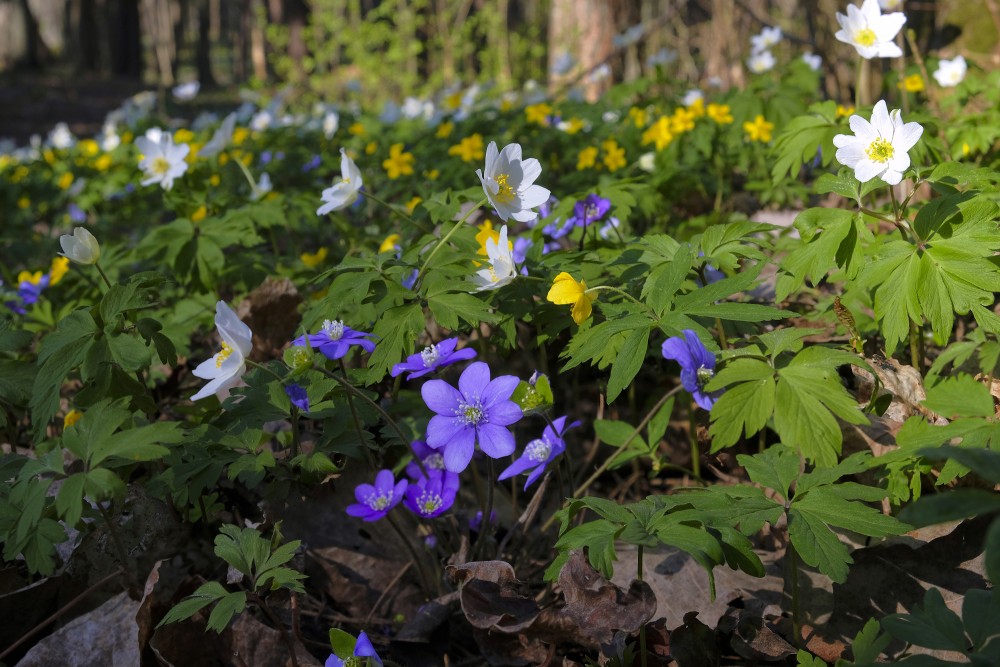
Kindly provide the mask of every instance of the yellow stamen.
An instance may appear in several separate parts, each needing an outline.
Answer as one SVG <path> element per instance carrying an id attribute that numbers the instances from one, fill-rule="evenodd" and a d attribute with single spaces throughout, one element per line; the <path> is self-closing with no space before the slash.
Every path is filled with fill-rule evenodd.
<path id="1" fill-rule="evenodd" d="M 215 359 L 217 368 L 219 368 L 232 353 L 233 351 L 228 343 L 223 342 L 220 351 L 216 354 Z"/>
<path id="2" fill-rule="evenodd" d="M 885 163 L 894 156 L 894 149 L 892 145 L 888 140 L 880 138 L 872 142 L 866 151 L 867 156 L 874 162 Z"/>
<path id="3" fill-rule="evenodd" d="M 512 188 L 507 183 L 509 176 L 508 174 L 498 174 L 494 179 L 498 186 L 498 190 L 494 197 L 495 201 L 505 204 L 515 200 L 515 194 Z"/>
<path id="4" fill-rule="evenodd" d="M 170 166 L 169 161 L 163 157 L 158 157 L 153 159 L 151 166 L 151 170 L 154 174 L 161 175 L 168 173 Z"/>
<path id="5" fill-rule="evenodd" d="M 861 46 L 871 46 L 878 40 L 873 30 L 869 28 L 865 28 L 855 33 L 854 37 L 854 41 Z"/>

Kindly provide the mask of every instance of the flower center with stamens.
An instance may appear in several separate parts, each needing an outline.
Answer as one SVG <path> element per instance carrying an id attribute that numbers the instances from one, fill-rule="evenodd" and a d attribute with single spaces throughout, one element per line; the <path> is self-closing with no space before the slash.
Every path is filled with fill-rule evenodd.
<path id="1" fill-rule="evenodd" d="M 228 357 L 232 354 L 233 350 L 227 342 L 223 342 L 220 351 L 215 355 L 216 367 L 219 368 L 223 364 Z"/>
<path id="2" fill-rule="evenodd" d="M 445 466 L 444 459 L 442 455 L 438 453 L 433 453 L 423 459 L 424 466 L 429 470 L 433 469 L 436 470 L 444 470 Z"/>
<path id="3" fill-rule="evenodd" d="M 880 138 L 873 141 L 866 150 L 866 154 L 873 162 L 885 163 L 894 156 L 894 149 L 891 143 L 885 139 Z"/>
<path id="4" fill-rule="evenodd" d="M 484 420 L 485 414 L 481 407 L 464 403 L 460 403 L 458 408 L 457 415 L 460 421 L 465 424 L 475 426 Z"/>
<path id="5" fill-rule="evenodd" d="M 498 184 L 498 190 L 494 197 L 495 201 L 504 204 L 511 202 L 515 199 L 515 194 L 513 188 L 508 184 L 509 174 L 499 174 L 494 177 L 494 181 Z"/>
<path id="6" fill-rule="evenodd" d="M 368 496 L 365 502 L 373 510 L 379 511 L 387 508 L 392 500 L 391 496 L 386 495 L 383 493 L 377 494 L 372 494 Z"/>
<path id="7" fill-rule="evenodd" d="M 584 214 L 585 216 L 585 223 L 594 220 L 598 215 L 598 210 L 595 205 L 591 204 L 586 206 Z"/>
<path id="8" fill-rule="evenodd" d="M 170 163 L 165 157 L 155 157 L 151 164 L 151 171 L 157 175 L 164 175 L 168 173 L 170 169 Z"/>
<path id="9" fill-rule="evenodd" d="M 873 30 L 869 28 L 863 28 L 855 33 L 854 37 L 854 41 L 861 46 L 872 46 L 877 41 L 877 37 Z"/>
<path id="10" fill-rule="evenodd" d="M 344 667 L 363 667 L 363 662 L 364 658 L 354 656 L 346 658 L 343 663 Z"/>
<path id="11" fill-rule="evenodd" d="M 696 373 L 698 385 L 700 387 L 704 387 L 714 376 L 714 370 L 702 366 L 697 369 Z"/>
<path id="12" fill-rule="evenodd" d="M 441 508 L 444 502 L 441 496 L 435 493 L 426 490 L 416 499 L 416 505 L 422 515 L 429 515 Z"/>
<path id="13" fill-rule="evenodd" d="M 528 444 L 525 449 L 525 453 L 530 460 L 540 463 L 547 461 L 552 452 L 552 447 L 549 443 L 542 439 L 535 439 Z"/>
<path id="14" fill-rule="evenodd" d="M 420 355 L 425 367 L 430 368 L 434 366 L 438 361 L 440 357 L 440 352 L 437 346 L 432 344 L 419 353 Z"/>
<path id="15" fill-rule="evenodd" d="M 344 333 L 345 327 L 343 321 L 337 320 L 324 320 L 322 331 L 332 340 L 340 340 Z"/>

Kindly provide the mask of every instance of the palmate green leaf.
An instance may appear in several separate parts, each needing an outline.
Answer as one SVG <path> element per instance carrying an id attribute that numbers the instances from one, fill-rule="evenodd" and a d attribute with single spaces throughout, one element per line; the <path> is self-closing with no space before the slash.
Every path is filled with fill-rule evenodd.
<path id="1" fill-rule="evenodd" d="M 788 533 L 793 547 L 805 563 L 818 569 L 836 583 L 845 583 L 849 572 L 848 565 L 853 562 L 847 548 L 823 520 L 807 511 L 802 511 L 793 506 L 789 512 Z"/>
<path id="2" fill-rule="evenodd" d="M 1000 624 L 996 623 L 1000 615 L 1000 596 L 994 586 L 993 590 L 970 589 L 965 592 L 962 609 L 962 617 L 965 630 L 972 642 L 973 651 L 980 651 L 1000 635 Z M 996 579 L 993 579 L 995 585 Z"/>
<path id="3" fill-rule="evenodd" d="M 86 473 L 80 472 L 72 475 L 63 481 L 56 498 L 55 506 L 58 515 L 62 517 L 70 528 L 75 528 L 82 514 L 84 487 L 86 480 Z"/>
<path id="4" fill-rule="evenodd" d="M 770 446 L 762 452 L 754 455 L 741 454 L 736 458 L 739 465 L 745 468 L 752 481 L 777 492 L 786 500 L 790 499 L 789 491 L 792 483 L 798 478 L 800 471 L 800 458 L 792 448 L 782 445 Z"/>
<path id="5" fill-rule="evenodd" d="M 900 514 L 900 519 L 919 527 L 974 517 L 984 514 L 1000 511 L 1000 495 L 986 490 L 961 488 L 946 491 L 938 494 L 922 497 L 916 502 L 904 508 Z"/>
<path id="6" fill-rule="evenodd" d="M 641 300 L 649 305 L 657 315 L 662 316 L 670 307 L 677 292 L 688 275 L 694 262 L 694 255 L 691 248 L 687 245 L 678 246 L 671 259 L 665 259 L 660 263 L 653 265 L 644 283 L 640 296 Z"/>
<path id="7" fill-rule="evenodd" d="M 439 325 L 453 330 L 458 328 L 460 319 L 474 327 L 483 322 L 491 323 L 497 321 L 497 317 L 483 300 L 471 294 L 463 292 L 440 292 L 433 295 L 428 295 L 427 302 L 432 314 Z"/>
<path id="8" fill-rule="evenodd" d="M 821 208 L 810 208 L 798 215 L 795 223 L 802 237 L 802 244 L 787 254 L 781 262 L 781 273 L 776 286 L 776 299 L 781 302 L 791 293 L 801 288 L 807 279 L 814 284 L 819 283 L 834 266 L 846 270 L 848 278 L 855 279 L 863 264 L 862 241 L 870 240 L 872 236 L 861 217 L 854 212 L 841 209 Z"/>
<path id="9" fill-rule="evenodd" d="M 855 663 L 863 663 L 876 662 L 879 656 L 892 640 L 891 636 L 885 632 L 880 634 L 881 628 L 880 623 L 873 618 L 868 620 L 863 628 L 855 637 L 852 643 L 852 650 Z"/>
<path id="10" fill-rule="evenodd" d="M 760 431 L 765 425 L 775 409 L 775 390 L 774 369 L 768 364 L 759 360 L 738 358 L 728 362 L 706 387 L 710 392 L 726 387 L 725 391 L 713 406 L 711 416 L 712 452 L 717 451 L 736 443 L 743 432 L 748 437 Z"/>
<path id="11" fill-rule="evenodd" d="M 903 533 L 913 528 L 894 517 L 884 515 L 880 511 L 856 501 L 846 500 L 830 487 L 825 486 L 810 490 L 804 497 L 797 495 L 791 507 L 799 511 L 805 512 L 831 526 L 842 528 L 871 537 L 884 537 Z M 886 495 L 883 490 L 880 495 Z"/>
<path id="12" fill-rule="evenodd" d="M 96 323 L 88 310 L 78 310 L 61 320 L 56 330 L 43 339 L 38 355 L 37 363 L 39 367 L 34 383 L 30 405 L 32 413 L 32 428 L 36 442 L 44 437 L 48 424 L 59 408 L 59 397 L 62 384 L 69 372 L 83 361 L 93 341 L 97 328 Z"/>
<path id="13" fill-rule="evenodd" d="M 618 396 L 631 382 L 642 366 L 647 354 L 650 328 L 633 330 L 625 340 L 612 367 L 607 388 L 607 403 L 612 403 Z"/>
<path id="14" fill-rule="evenodd" d="M 834 102 L 828 101 L 811 105 L 808 114 L 794 118 L 786 125 L 781 133 L 776 137 L 772 153 L 774 158 L 771 176 L 773 181 L 778 182 L 787 175 L 795 176 L 802 165 L 813 160 L 821 146 L 824 154 L 832 153 L 832 138 L 842 130 L 835 122 L 836 106 Z"/>
<path id="15" fill-rule="evenodd" d="M 221 599 L 230 593 L 218 582 L 211 581 L 202 585 L 191 595 L 168 611 L 162 620 L 158 623 L 157 627 L 184 620 L 191 617 L 201 609 L 215 601 Z"/>
<path id="16" fill-rule="evenodd" d="M 573 337 L 561 356 L 568 358 L 563 370 L 569 370 L 584 362 L 595 362 L 611 352 L 616 356 L 620 346 L 615 347 L 609 342 L 613 336 L 637 329 L 649 331 L 650 319 L 646 316 L 638 313 L 619 318 L 602 322 L 577 332 Z"/>
<path id="17" fill-rule="evenodd" d="M 241 590 L 240 592 L 230 593 L 218 600 L 216 605 L 209 616 L 207 625 L 207 629 L 221 633 L 227 626 L 235 614 L 243 613 L 246 607 L 247 594 Z"/>
<path id="18" fill-rule="evenodd" d="M 881 623 L 883 628 L 897 639 L 919 646 L 934 649 L 965 652 L 969 644 L 961 618 L 948 608 L 937 588 L 931 588 L 926 591 L 922 607 L 915 605 L 909 614 L 892 614 L 882 619 Z"/>
<path id="19" fill-rule="evenodd" d="M 614 546 L 616 540 L 623 527 L 621 525 L 601 519 L 591 521 L 571 529 L 564 533 L 554 545 L 556 550 L 565 552 L 586 547 L 589 564 L 609 580 L 613 575 L 613 564 L 617 558 Z M 546 571 L 547 578 L 552 568 Z M 557 570 L 554 575 L 559 575 Z"/>
<path id="20" fill-rule="evenodd" d="M 384 378 L 394 365 L 400 362 L 413 351 L 414 342 L 425 324 L 424 312 L 418 303 L 410 303 L 388 309 L 376 323 L 373 332 L 378 338 L 375 351 L 371 355 L 367 363 L 366 383 L 371 384 Z"/>
<path id="21" fill-rule="evenodd" d="M 990 418 L 994 416 L 994 409 L 992 396 L 986 386 L 967 375 L 962 374 L 954 377 L 948 378 L 927 390 L 927 398 L 923 401 L 923 405 L 930 410 L 949 419 L 954 419 L 958 417 L 977 417 Z"/>

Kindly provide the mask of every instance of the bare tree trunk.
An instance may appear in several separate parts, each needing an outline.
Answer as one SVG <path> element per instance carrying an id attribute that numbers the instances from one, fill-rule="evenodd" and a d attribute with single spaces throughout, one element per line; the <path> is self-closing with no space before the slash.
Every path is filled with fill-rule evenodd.
<path id="1" fill-rule="evenodd" d="M 267 80 L 267 70 L 265 46 L 264 32 L 262 27 L 257 19 L 254 4 L 252 1 L 248 3 L 248 17 L 251 42 L 251 55 L 254 72 L 255 77 L 261 80 Z"/>
<path id="2" fill-rule="evenodd" d="M 203 87 L 214 87 L 216 83 L 211 64 L 211 22 L 209 0 L 198 0 L 197 15 L 198 28 L 196 54 L 196 65 L 198 80 Z"/>
<path id="3" fill-rule="evenodd" d="M 44 62 L 48 59 L 49 53 L 41 37 L 38 23 L 33 14 L 27 0 L 20 0 L 26 44 L 24 64 L 31 69 L 41 69 Z"/>
<path id="4" fill-rule="evenodd" d="M 616 28 L 610 0 L 553 0 L 551 9 L 549 27 L 550 60 L 549 67 L 549 80 L 550 88 L 560 85 L 580 72 L 589 73 L 599 66 L 608 62 L 613 53 L 613 39 Z M 586 79 L 585 94 L 588 101 L 596 101 L 610 85 L 610 78 L 599 80 Z M 553 70 L 556 58 L 566 52 L 579 63 L 579 68 L 563 75 L 556 75 Z"/>

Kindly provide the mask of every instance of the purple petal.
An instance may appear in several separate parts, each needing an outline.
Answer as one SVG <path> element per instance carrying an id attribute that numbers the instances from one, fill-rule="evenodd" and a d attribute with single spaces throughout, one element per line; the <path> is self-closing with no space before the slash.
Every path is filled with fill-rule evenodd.
<path id="1" fill-rule="evenodd" d="M 459 390 L 467 402 L 473 402 L 477 401 L 490 382 L 490 370 L 488 365 L 484 362 L 475 362 L 467 367 L 463 372 L 459 379 Z"/>
<path id="2" fill-rule="evenodd" d="M 472 359 L 477 356 L 476 350 L 470 347 L 468 347 L 453 352 L 448 355 L 444 363 L 451 364 L 460 361 Z"/>
<path id="3" fill-rule="evenodd" d="M 465 470 L 471 461 L 474 450 L 474 431 L 469 430 L 472 437 L 452 440 L 445 449 L 443 456 L 446 470 L 455 473 L 459 473 Z"/>
<path id="4" fill-rule="evenodd" d="M 509 430 L 505 427 L 489 423 L 485 423 L 480 425 L 477 430 L 479 445 L 483 452 L 492 458 L 499 458 L 510 455 L 515 449 L 515 439 Z"/>
<path id="5" fill-rule="evenodd" d="M 482 391 L 482 402 L 484 407 L 488 407 L 500 401 L 508 401 L 520 382 L 518 377 L 508 375 L 495 378 L 485 386 Z"/>
<path id="6" fill-rule="evenodd" d="M 493 405 L 488 408 L 487 412 L 489 423 L 501 426 L 508 426 L 520 420 L 523 416 L 522 410 L 514 401 L 504 400 Z"/>
<path id="7" fill-rule="evenodd" d="M 436 344 L 437 349 L 442 357 L 450 355 L 456 348 L 458 341 L 457 337 L 447 339 L 443 340 Z"/>
<path id="8" fill-rule="evenodd" d="M 475 438 L 475 429 L 470 425 L 464 423 L 453 417 L 438 415 L 432 417 L 427 427 L 426 440 L 428 446 L 434 449 L 439 449 L 446 446 L 451 442 L 457 439 L 467 439 L 473 443 Z"/>
<path id="9" fill-rule="evenodd" d="M 351 504 L 345 510 L 348 515 L 368 521 L 373 511 L 367 505 L 361 504 Z"/>
<path id="10" fill-rule="evenodd" d="M 681 365 L 682 369 L 690 368 L 694 369 L 698 368 L 693 363 L 687 342 L 682 337 L 671 337 L 662 344 L 662 354 L 664 358 L 675 361 Z"/>
<path id="11" fill-rule="evenodd" d="M 324 667 L 343 667 L 345 662 L 334 654 L 331 654 L 325 662 Z"/>
<path id="12" fill-rule="evenodd" d="M 531 460 L 528 456 L 523 455 L 512 463 L 512 464 L 502 471 L 498 477 L 498 481 L 502 481 L 519 474 L 529 469 L 538 465 L 535 461 Z"/>
<path id="13" fill-rule="evenodd" d="M 421 394 L 425 403 L 429 409 L 441 415 L 453 416 L 458 408 L 459 404 L 463 402 L 462 394 L 448 383 L 442 380 L 430 380 L 421 387 Z"/>
<path id="14" fill-rule="evenodd" d="M 389 507 L 390 509 L 398 504 L 402 499 L 406 491 L 409 484 L 407 480 L 401 479 L 395 486 L 393 490 L 393 499 Z"/>
<path id="15" fill-rule="evenodd" d="M 395 482 L 394 480 L 394 476 L 391 470 L 383 469 L 377 473 L 374 486 L 378 495 L 387 495 L 391 493 Z"/>
<path id="16" fill-rule="evenodd" d="M 704 346 L 697 334 L 692 330 L 684 330 L 683 332 L 687 341 L 688 347 L 696 368 L 702 367 L 714 370 L 716 361 L 715 355 Z"/>
<path id="17" fill-rule="evenodd" d="M 367 636 L 364 631 L 361 631 L 358 636 L 354 651 L 354 655 L 358 657 L 370 657 L 377 661 L 380 666 L 382 663 L 375 650 L 370 640 Z"/>
<path id="18" fill-rule="evenodd" d="M 526 491 L 528 487 L 532 485 L 536 481 L 543 475 L 546 469 L 546 464 L 542 464 L 535 468 L 528 476 L 522 489 Z"/>
<path id="19" fill-rule="evenodd" d="M 370 484 L 364 483 L 357 486 L 355 490 L 355 497 L 358 502 L 364 504 L 366 500 L 369 496 L 376 495 L 376 490 L 374 486 Z"/>

